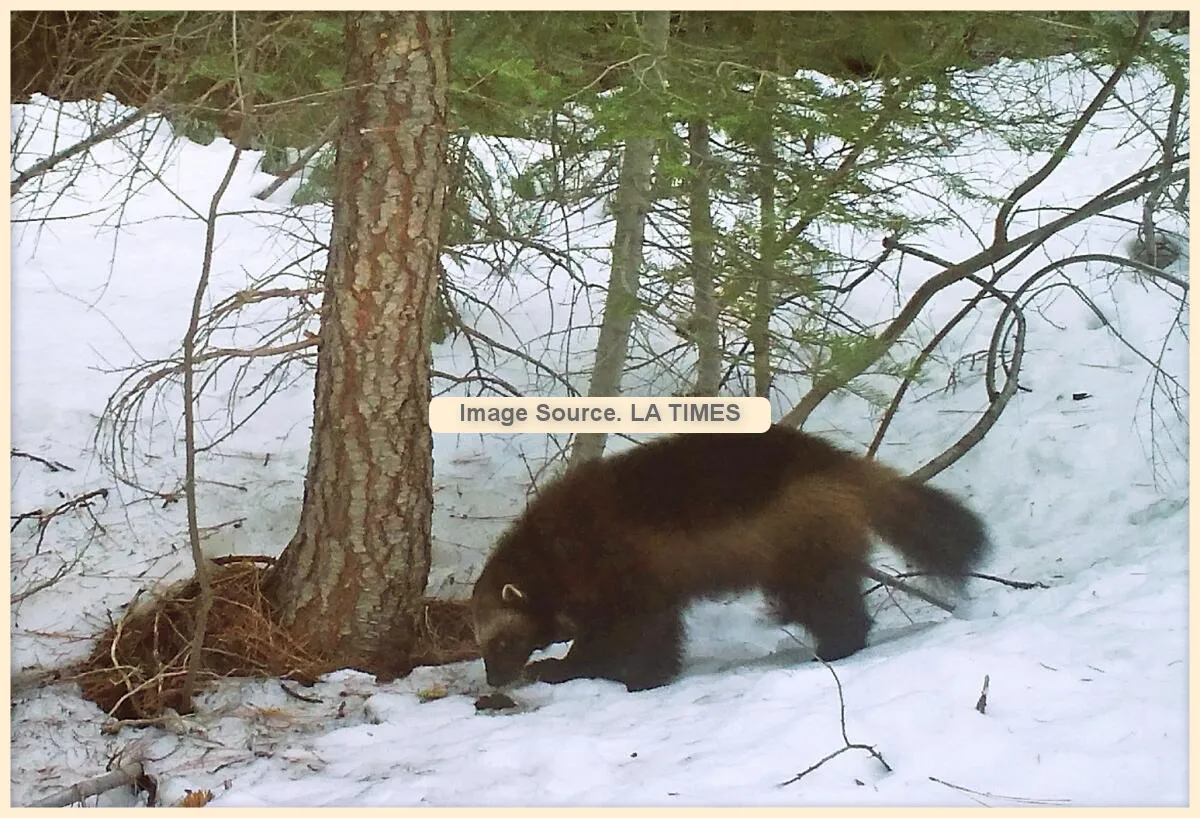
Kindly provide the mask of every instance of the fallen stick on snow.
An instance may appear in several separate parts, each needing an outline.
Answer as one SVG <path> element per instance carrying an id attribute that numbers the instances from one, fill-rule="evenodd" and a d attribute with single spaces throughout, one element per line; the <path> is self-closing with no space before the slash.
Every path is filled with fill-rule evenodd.
<path id="1" fill-rule="evenodd" d="M 955 606 L 939 597 L 871 566 L 867 566 L 864 573 L 869 578 L 882 584 L 915 596 L 952 614 L 955 610 Z"/>
<path id="2" fill-rule="evenodd" d="M 905 582 L 903 578 L 926 575 L 922 572 L 915 572 L 898 575 L 892 575 L 868 565 L 864 571 L 865 576 L 887 586 L 915 596 L 956 616 L 956 606 L 936 595 Z M 1017 589 L 1045 589 L 1050 587 L 1039 581 L 1029 582 L 1007 579 L 993 575 L 976 572 L 968 572 L 965 576 L 998 583 Z"/>
<path id="3" fill-rule="evenodd" d="M 134 784 L 143 774 L 143 764 L 139 761 L 126 763 L 117 769 L 99 776 L 82 781 L 28 805 L 29 808 L 65 807 L 126 784 Z"/>

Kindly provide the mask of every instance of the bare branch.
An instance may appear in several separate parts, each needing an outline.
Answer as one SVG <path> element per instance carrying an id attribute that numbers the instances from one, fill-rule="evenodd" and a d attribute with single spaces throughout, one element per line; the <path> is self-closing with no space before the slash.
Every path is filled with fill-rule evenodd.
<path id="1" fill-rule="evenodd" d="M 869 565 L 864 570 L 865 576 L 878 582 L 882 585 L 899 590 L 923 600 L 950 613 L 955 611 L 955 605 L 933 594 L 918 587 L 904 582 L 899 576 L 895 576 Z"/>
<path id="2" fill-rule="evenodd" d="M 336 134 L 341 123 L 340 117 L 335 116 L 319 137 L 290 165 L 279 173 L 276 179 L 264 189 L 255 195 L 258 199 L 267 200 L 284 184 L 297 173 L 307 166 L 311 160 Z"/>
<path id="3" fill-rule="evenodd" d="M 10 457 L 19 457 L 43 464 L 50 472 L 69 471 L 76 471 L 71 467 L 66 465 L 61 462 L 47 459 L 12 448 Z"/>
<path id="4" fill-rule="evenodd" d="M 210 201 L 207 219 L 202 269 L 195 291 L 189 325 L 183 341 L 183 382 L 185 449 L 185 469 L 184 492 L 186 498 L 187 520 L 190 546 L 200 593 L 187 668 L 180 693 L 180 713 L 191 706 L 191 698 L 202 663 L 203 645 L 206 633 L 207 620 L 213 597 L 210 573 L 202 548 L 199 530 L 196 494 L 196 465 L 194 361 L 196 339 L 204 297 L 211 273 L 216 224 L 220 202 L 231 181 L 242 153 L 241 146 L 235 146 L 225 173 Z"/>
<path id="5" fill-rule="evenodd" d="M 785 425 L 802 426 L 814 409 L 829 395 L 863 373 L 881 357 L 913 322 L 928 302 L 940 291 L 1002 260 L 1016 251 L 1039 245 L 1066 228 L 1146 194 L 1161 183 L 1154 177 L 1156 168 L 1133 174 L 1094 197 L 1080 207 L 1046 224 L 1025 233 L 1015 239 L 996 242 L 975 255 L 932 276 L 917 288 L 900 312 L 875 339 L 871 354 L 864 354 L 839 371 L 818 377 L 809 391 L 779 422 Z M 1184 167 L 1172 171 L 1167 178 L 1173 180 L 1186 178 L 1189 171 Z"/>
<path id="6" fill-rule="evenodd" d="M 159 93 L 145 105 L 130 112 L 120 119 L 96 131 L 88 137 L 69 147 L 53 154 L 39 161 L 18 175 L 10 184 L 10 196 L 16 195 L 27 182 L 48 172 L 61 163 L 115 136 L 133 124 L 156 112 L 165 95 L 165 91 Z"/>
<path id="7" fill-rule="evenodd" d="M 981 289 L 949 320 L 921 350 L 910 366 L 909 375 L 905 377 L 895 393 L 866 452 L 867 458 L 873 458 L 877 452 L 896 413 L 916 374 L 920 372 L 934 351 L 957 325 L 975 310 L 976 306 L 984 299 L 985 290 Z M 995 283 L 996 278 L 994 275 L 991 283 Z"/>
<path id="8" fill-rule="evenodd" d="M 1013 299 L 980 281 L 998 297 L 1006 302 L 1006 308 L 998 320 L 994 330 L 988 354 L 988 371 L 993 373 L 995 361 L 1006 333 L 1006 319 L 1011 313 L 1016 324 L 1013 355 L 1005 384 L 976 423 L 950 448 L 910 474 L 911 478 L 924 482 L 953 464 L 982 439 L 995 423 L 1018 388 L 1018 376 L 1025 346 L 1026 321 L 1020 308 L 1016 306 Z"/>
<path id="9" fill-rule="evenodd" d="M 1023 581 L 1009 579 L 990 574 L 978 572 L 967 572 L 963 576 L 997 583 L 1013 588 L 1022 590 L 1039 589 L 1046 589 L 1051 587 L 1040 581 Z M 924 571 L 911 571 L 887 575 L 888 582 L 880 583 L 908 591 L 908 586 L 894 583 L 894 581 L 912 577 L 937 576 Z M 873 578 L 880 579 L 873 574 Z M 876 589 L 872 588 L 868 593 Z M 933 600 L 927 600 L 936 604 Z"/>
<path id="10" fill-rule="evenodd" d="M 105 488 L 93 490 L 67 500 L 50 510 L 40 509 L 11 515 L 12 524 L 10 532 L 14 530 L 19 523 L 28 519 L 37 519 L 40 534 L 38 542 L 40 546 L 46 528 L 53 519 L 71 510 L 89 506 L 91 501 L 96 498 L 107 499 L 109 490 Z"/>
<path id="11" fill-rule="evenodd" d="M 1019 184 L 1010 194 L 1000 208 L 995 221 L 995 231 L 993 246 L 1006 244 L 1009 219 L 1019 200 L 1041 184 L 1063 161 L 1088 124 L 1113 93 L 1120 79 L 1126 74 L 1148 33 L 1151 16 L 1149 12 L 1140 12 L 1138 26 L 1128 50 L 1120 59 L 1108 79 L 1074 123 L 1050 157 L 1039 169 Z"/>
<path id="12" fill-rule="evenodd" d="M 25 600 L 59 583 L 79 565 L 85 553 L 85 549 L 79 549 L 71 559 L 63 561 L 55 571 L 49 576 L 37 581 L 18 592 L 11 594 L 10 599 L 10 605 L 18 605 Z"/>

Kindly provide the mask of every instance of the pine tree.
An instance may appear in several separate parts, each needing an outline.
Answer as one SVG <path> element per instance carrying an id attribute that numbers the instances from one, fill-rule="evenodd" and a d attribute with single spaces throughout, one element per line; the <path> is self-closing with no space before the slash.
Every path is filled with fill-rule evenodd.
<path id="1" fill-rule="evenodd" d="M 406 673 L 429 570 L 432 511 L 432 442 L 428 419 L 430 392 L 430 320 L 435 298 L 446 169 L 449 21 L 443 12 L 367 12 L 349 14 L 346 25 L 348 90 L 335 170 L 334 223 L 322 310 L 312 443 L 299 528 L 277 564 L 269 586 L 285 625 L 302 634 L 314 649 L 345 664 L 385 675 Z"/>

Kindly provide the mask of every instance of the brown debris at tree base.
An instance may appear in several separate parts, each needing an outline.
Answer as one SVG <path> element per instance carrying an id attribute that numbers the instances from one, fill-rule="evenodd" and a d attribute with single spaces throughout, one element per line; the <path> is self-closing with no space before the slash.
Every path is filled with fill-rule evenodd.
<path id="1" fill-rule="evenodd" d="M 426 666 L 447 664 L 480 658 L 481 654 L 475 640 L 469 604 L 466 600 L 455 600 L 426 597 L 423 615 L 418 623 L 418 643 L 412 659 L 414 666 Z"/>
<path id="2" fill-rule="evenodd" d="M 157 716 L 167 707 L 185 711 L 191 708 L 180 697 L 199 594 L 199 584 L 194 577 L 136 597 L 123 616 L 103 633 L 78 678 L 84 696 L 117 719 L 142 719 Z M 203 659 L 204 681 L 227 676 L 267 677 L 286 676 L 312 682 L 328 667 L 273 621 L 262 588 L 263 568 L 248 559 L 210 567 L 214 598 L 207 625 Z"/>
<path id="3" fill-rule="evenodd" d="M 80 684 L 83 696 L 117 719 L 147 719 L 161 715 L 166 707 L 185 712 L 190 708 L 180 699 L 200 589 L 195 577 L 135 597 L 122 618 L 104 631 L 89 657 L 66 676 Z M 216 560 L 210 570 L 214 597 L 207 624 L 201 684 L 223 677 L 290 678 L 307 685 L 340 666 L 313 652 L 274 621 L 272 608 L 262 591 L 266 570 L 274 560 L 261 557 L 227 557 Z M 427 598 L 419 626 L 419 641 L 413 657 L 413 665 L 438 665 L 479 657 L 472 631 L 466 601 Z"/>

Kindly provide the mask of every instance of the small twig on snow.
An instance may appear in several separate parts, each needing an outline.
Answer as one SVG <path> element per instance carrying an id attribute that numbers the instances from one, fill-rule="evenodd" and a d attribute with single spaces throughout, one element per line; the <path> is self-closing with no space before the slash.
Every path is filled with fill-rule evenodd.
<path id="1" fill-rule="evenodd" d="M 1029 798 L 998 795 L 987 792 L 979 791 L 947 782 L 933 776 L 928 776 L 929 780 L 958 791 L 973 795 L 1027 804 L 1056 805 L 1062 805 L 1071 803 L 1069 799 L 1033 799 Z"/>
<path id="2" fill-rule="evenodd" d="M 75 469 L 60 462 L 47 459 L 12 448 L 11 451 L 11 457 L 21 457 L 43 464 L 50 472 L 67 471 L 75 471 Z"/>
<path id="3" fill-rule="evenodd" d="M 10 535 L 21 522 L 28 519 L 36 519 L 38 534 L 34 554 L 40 555 L 45 536 L 50 523 L 56 518 L 76 509 L 87 509 L 99 531 L 103 532 L 103 527 L 91 511 L 91 501 L 96 498 L 107 499 L 109 489 L 101 488 L 70 499 L 51 510 L 39 509 L 28 512 L 24 512 L 11 516 L 12 524 L 10 528 Z M 81 552 L 64 570 L 69 570 L 74 567 L 82 556 Z M 56 576 L 50 583 L 57 582 L 62 576 Z M 24 598 L 36 591 L 25 594 Z"/>
<path id="4" fill-rule="evenodd" d="M 868 578 L 873 579 L 881 584 L 907 593 L 936 606 L 950 613 L 954 612 L 956 606 L 929 592 L 902 581 L 901 576 L 912 576 L 920 574 L 900 575 L 891 575 L 871 566 L 867 566 L 864 573 Z"/>
<path id="5" fill-rule="evenodd" d="M 30 808 L 65 807 L 124 785 L 134 785 L 144 774 L 142 762 L 134 761 L 125 764 L 110 772 L 82 781 L 28 805 Z"/>
<path id="6" fill-rule="evenodd" d="M 838 676 L 829 663 L 817 656 L 814 651 L 813 656 L 831 673 L 835 683 L 839 702 L 839 714 L 841 734 L 844 742 L 844 746 L 826 756 L 786 781 L 779 783 L 779 787 L 787 786 L 800 780 L 805 776 L 839 755 L 850 750 L 856 749 L 865 751 L 877 760 L 888 774 L 893 770 L 880 753 L 872 746 L 859 743 L 852 743 L 848 737 L 846 723 L 846 713 L 845 702 L 842 687 Z M 809 647 L 787 629 L 783 629 L 788 636 L 799 645 Z"/>
<path id="7" fill-rule="evenodd" d="M 979 698 L 974 708 L 981 714 L 985 714 L 987 705 L 988 692 L 990 680 L 989 676 L 985 674 L 981 693 Z"/>
<path id="8" fill-rule="evenodd" d="M 279 683 L 280 688 L 289 696 L 303 702 L 318 704 L 323 702 L 319 697 L 304 695 L 293 689 L 288 687 L 282 680 Z"/>
<path id="9" fill-rule="evenodd" d="M 998 583 L 1014 588 L 1024 590 L 1037 588 L 1048 590 L 1049 586 L 1040 581 L 1033 582 L 1014 580 L 978 572 L 965 572 L 964 577 L 975 578 Z M 938 575 L 920 571 L 905 572 L 894 574 L 883 574 L 889 581 L 884 583 L 876 574 L 876 568 L 867 574 L 871 578 L 879 580 L 883 583 L 909 592 L 912 587 L 897 581 L 907 578 Z M 926 600 L 936 604 L 932 600 Z"/>
<path id="10" fill-rule="evenodd" d="M 188 731 L 187 725 L 178 713 L 171 708 L 166 708 L 161 715 L 151 717 L 122 719 L 110 718 L 101 727 L 101 734 L 106 735 L 117 735 L 124 727 L 159 727 L 177 733 L 182 734 Z"/>
<path id="11" fill-rule="evenodd" d="M 44 528 L 53 518 L 73 509 L 90 505 L 91 500 L 96 498 L 107 499 L 108 488 L 100 488 L 70 499 L 51 510 L 37 509 L 27 512 L 23 512 L 10 516 L 14 526 L 9 531 L 15 530 L 17 524 L 28 519 L 37 519 L 39 527 Z"/>
<path id="12" fill-rule="evenodd" d="M 29 586 L 11 595 L 10 600 L 10 605 L 15 605 L 57 584 L 79 565 L 85 553 L 85 549 L 79 549 L 72 559 L 63 561 L 52 575 L 36 582 Z"/>

